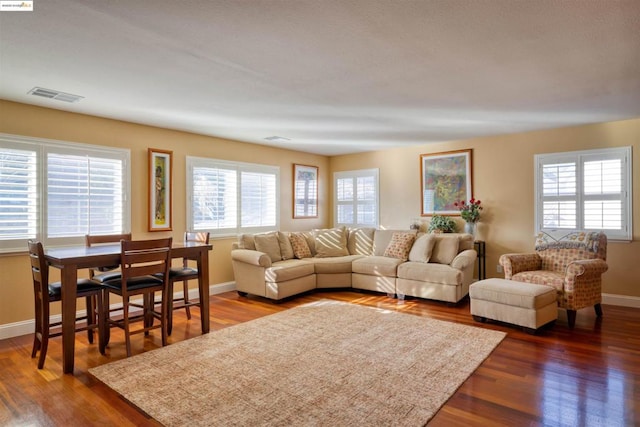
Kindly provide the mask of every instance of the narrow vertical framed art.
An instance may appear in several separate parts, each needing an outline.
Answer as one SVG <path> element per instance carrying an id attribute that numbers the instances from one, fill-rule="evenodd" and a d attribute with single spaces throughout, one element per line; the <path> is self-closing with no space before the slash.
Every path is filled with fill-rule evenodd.
<path id="1" fill-rule="evenodd" d="M 172 231 L 172 151 L 149 148 L 148 153 L 149 177 L 149 231 Z"/>
<path id="2" fill-rule="evenodd" d="M 294 164 L 293 167 L 293 218 L 314 218 L 318 217 L 318 167 L 306 165 Z"/>

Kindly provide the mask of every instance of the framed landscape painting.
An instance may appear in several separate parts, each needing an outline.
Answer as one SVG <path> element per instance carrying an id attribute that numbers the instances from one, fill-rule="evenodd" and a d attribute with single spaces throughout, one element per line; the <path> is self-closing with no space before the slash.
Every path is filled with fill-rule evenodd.
<path id="1" fill-rule="evenodd" d="M 293 164 L 293 218 L 316 218 L 318 215 L 318 167 L 298 164 Z"/>
<path id="2" fill-rule="evenodd" d="M 460 215 L 459 210 L 454 206 L 455 202 L 469 200 L 472 196 L 472 149 L 429 154 L 421 154 L 420 159 L 421 201 L 421 216 L 427 216 L 436 214 L 443 215 Z"/>
<path id="3" fill-rule="evenodd" d="M 149 148 L 148 151 L 149 175 L 149 231 L 168 231 L 172 230 L 172 151 L 161 150 Z"/>

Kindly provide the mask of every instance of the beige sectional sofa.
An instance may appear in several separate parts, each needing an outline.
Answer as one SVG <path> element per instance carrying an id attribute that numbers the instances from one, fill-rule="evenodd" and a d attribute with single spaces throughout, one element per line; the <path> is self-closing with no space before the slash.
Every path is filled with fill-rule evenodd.
<path id="1" fill-rule="evenodd" d="M 382 292 L 402 298 L 406 295 L 455 303 L 467 295 L 472 280 L 476 256 L 471 235 L 454 233 L 434 234 L 419 233 L 415 230 L 387 230 L 368 228 L 349 229 L 333 228 L 303 232 L 277 232 L 241 235 L 232 248 L 232 261 L 237 291 L 241 294 L 251 294 L 278 300 L 317 288 L 350 288 Z"/>

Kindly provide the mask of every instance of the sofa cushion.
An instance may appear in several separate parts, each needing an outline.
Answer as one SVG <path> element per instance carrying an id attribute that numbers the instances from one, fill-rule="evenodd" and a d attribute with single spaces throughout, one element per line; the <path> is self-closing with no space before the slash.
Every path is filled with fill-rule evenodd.
<path id="1" fill-rule="evenodd" d="M 272 262 L 281 261 L 282 257 L 278 240 L 277 233 L 266 233 L 264 234 L 256 234 L 254 237 L 256 250 L 263 252 L 271 258 Z"/>
<path id="2" fill-rule="evenodd" d="M 316 274 L 327 274 L 348 273 L 352 273 L 352 262 L 357 259 L 362 258 L 362 255 L 347 255 L 349 256 L 322 258 L 312 258 L 307 261 L 314 263 Z"/>
<path id="3" fill-rule="evenodd" d="M 352 272 L 362 274 L 374 276 L 396 277 L 398 265 L 404 263 L 400 259 L 381 256 L 368 256 L 366 257 L 357 259 L 352 262 Z"/>
<path id="4" fill-rule="evenodd" d="M 441 264 L 418 262 L 413 262 L 409 261 L 402 264 L 398 267 L 397 276 L 400 278 L 439 284 L 457 286 L 462 284 L 463 276 L 463 272 L 445 264 Z"/>
<path id="5" fill-rule="evenodd" d="M 347 248 L 347 240 L 346 229 L 343 227 L 328 229 L 314 230 L 315 240 L 315 251 L 316 249 L 315 257 L 320 257 L 318 258 L 344 256 L 349 255 Z"/>
<path id="6" fill-rule="evenodd" d="M 456 235 L 446 236 L 446 232 L 445 234 L 436 235 L 436 240 L 429 262 L 441 264 L 450 264 L 458 253 L 459 247 L 459 237 Z"/>
<path id="7" fill-rule="evenodd" d="M 377 229 L 374 234 L 374 238 L 373 255 L 380 256 L 384 256 L 384 253 L 392 238 L 393 234 L 399 232 L 404 233 L 408 233 L 417 234 L 417 230 L 385 230 Z"/>
<path id="8" fill-rule="evenodd" d="M 422 262 L 426 263 L 429 262 L 435 243 L 436 239 L 434 234 L 424 234 L 417 238 L 410 251 L 408 256 L 409 261 Z"/>
<path id="9" fill-rule="evenodd" d="M 295 258 L 293 248 L 288 235 L 285 233 L 279 231 L 277 234 L 279 246 L 280 246 L 281 255 L 283 260 L 291 259 Z"/>
<path id="10" fill-rule="evenodd" d="M 388 245 L 384 252 L 384 256 L 387 257 L 397 258 L 403 261 L 407 260 L 412 246 L 415 239 L 415 233 L 401 233 L 397 232 L 393 234 L 391 240 Z"/>
<path id="11" fill-rule="evenodd" d="M 238 237 L 238 247 L 239 249 L 243 249 L 256 250 L 254 238 L 255 234 L 240 234 Z"/>
<path id="12" fill-rule="evenodd" d="M 269 282 L 281 282 L 299 278 L 314 274 L 314 265 L 308 262 L 299 260 L 286 260 L 275 263 L 269 268 L 265 269 L 265 280 Z"/>
<path id="13" fill-rule="evenodd" d="M 349 229 L 348 236 L 347 248 L 350 254 L 355 255 L 371 255 L 373 251 L 373 243 L 375 228 L 357 228 L 353 229 Z"/>
<path id="14" fill-rule="evenodd" d="M 306 258 L 310 258 L 312 255 L 305 236 L 301 233 L 290 233 L 289 237 L 294 255 L 294 257 L 299 259 Z"/>

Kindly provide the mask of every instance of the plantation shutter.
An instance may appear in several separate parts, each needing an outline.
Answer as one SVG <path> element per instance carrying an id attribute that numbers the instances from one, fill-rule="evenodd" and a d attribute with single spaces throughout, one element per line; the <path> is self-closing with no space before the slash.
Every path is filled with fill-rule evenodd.
<path id="1" fill-rule="evenodd" d="M 36 238 L 37 234 L 38 203 L 37 172 L 37 151 L 0 148 L 0 241 L 6 241 Z"/>
<path id="2" fill-rule="evenodd" d="M 618 148 L 553 154 L 537 155 L 536 160 L 538 175 L 536 182 L 536 202 L 537 230 L 579 230 L 604 231 L 611 240 L 631 240 L 631 159 L 631 147 Z"/>
<path id="3" fill-rule="evenodd" d="M 278 186 L 279 171 L 277 167 L 193 157 L 187 157 L 187 196 L 190 201 L 187 212 L 188 228 L 195 230 L 207 230 L 216 235 L 221 235 L 244 232 L 250 233 L 267 231 L 277 229 L 279 224 L 279 190 Z"/>
<path id="4" fill-rule="evenodd" d="M 84 155 L 80 156 L 61 153 L 49 152 L 46 158 L 47 182 L 46 202 L 47 208 L 47 238 L 82 236 L 88 234 L 122 234 L 124 213 L 122 176 L 123 162 L 118 159 L 101 158 Z"/>
<path id="5" fill-rule="evenodd" d="M 342 225 L 350 227 L 377 227 L 378 223 L 378 169 L 339 172 L 334 175 L 335 189 L 334 197 L 336 225 Z"/>

